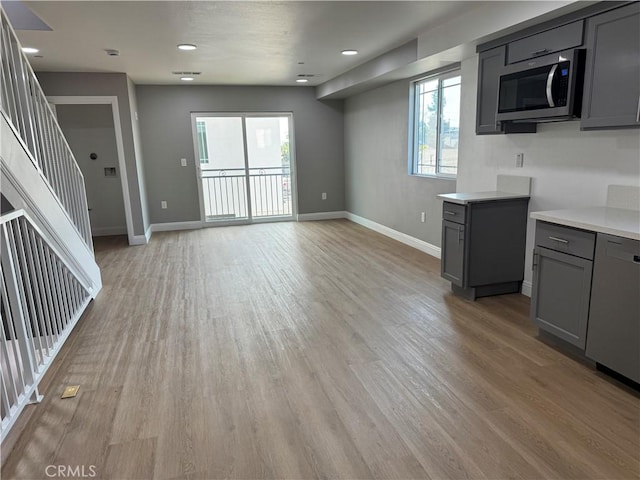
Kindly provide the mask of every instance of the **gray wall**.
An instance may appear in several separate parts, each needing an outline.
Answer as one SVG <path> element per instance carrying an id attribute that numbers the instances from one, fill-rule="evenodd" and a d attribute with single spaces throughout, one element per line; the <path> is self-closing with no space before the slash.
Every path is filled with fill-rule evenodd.
<path id="1" fill-rule="evenodd" d="M 172 86 L 138 85 L 136 89 L 147 191 L 150 223 L 199 221 L 200 215 L 191 124 L 191 112 L 293 112 L 298 195 L 298 213 L 308 213 L 344 210 L 344 152 L 343 101 L 320 102 L 315 99 L 315 89 L 306 87 Z M 188 167 L 180 167 L 180 158 L 188 158 Z M 163 210 L 159 207 L 162 200 L 167 200 L 168 208 Z M 321 200 L 321 192 L 327 192 L 327 200 Z"/>
<path id="2" fill-rule="evenodd" d="M 455 192 L 456 181 L 434 178 L 408 176 L 409 80 L 403 80 L 347 99 L 345 103 L 345 161 L 346 209 L 353 213 L 439 247 L 441 240 L 441 202 L 436 199 L 436 194 Z M 426 211 L 426 223 L 421 223 L 419 214 Z"/>
<path id="3" fill-rule="evenodd" d="M 138 176 L 136 155 L 132 125 L 132 115 L 130 105 L 128 87 L 128 79 L 125 73 L 82 73 L 60 72 L 38 72 L 37 76 L 43 90 L 47 96 L 117 96 L 121 123 L 128 183 L 131 202 L 131 206 L 134 235 L 143 235 L 146 229 L 143 214 L 143 206 L 142 194 L 145 186 L 140 184 L 145 180 Z"/>
<path id="4" fill-rule="evenodd" d="M 111 105 L 56 105 L 57 119 L 84 177 L 90 217 L 92 234 L 96 236 L 105 235 L 126 234 L 126 221 L 120 171 L 118 160 L 115 132 Z M 105 177 L 104 168 L 116 168 L 117 177 Z M 90 153 L 96 153 L 98 158 L 93 161 L 90 157 Z"/>

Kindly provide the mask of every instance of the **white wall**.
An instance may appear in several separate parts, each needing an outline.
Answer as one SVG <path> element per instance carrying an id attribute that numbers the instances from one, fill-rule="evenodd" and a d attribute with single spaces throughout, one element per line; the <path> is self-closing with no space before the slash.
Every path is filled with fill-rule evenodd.
<path id="1" fill-rule="evenodd" d="M 138 183 L 140 194 L 141 213 L 144 232 L 148 231 L 149 225 L 149 216 L 147 200 L 146 183 L 143 161 L 143 156 L 139 125 L 137 101 L 135 85 L 131 79 L 127 77 L 127 84 L 132 130 L 132 137 L 136 162 L 135 162 L 138 179 Z"/>
<path id="2" fill-rule="evenodd" d="M 530 203 L 530 211 L 549 210 L 589 206 L 601 206 L 605 204 L 607 185 L 614 184 L 640 186 L 640 133 L 638 129 L 595 131 L 580 131 L 579 121 L 539 125 L 537 134 L 491 135 L 475 136 L 475 121 L 478 56 L 474 56 L 462 62 L 462 116 L 460 134 L 460 154 L 457 191 L 479 191 L 495 189 L 497 173 L 528 176 L 532 177 L 532 197 Z M 531 282 L 531 251 L 533 247 L 534 221 L 529 220 L 525 281 Z M 518 152 L 524 152 L 524 168 L 515 168 L 515 157 Z"/>

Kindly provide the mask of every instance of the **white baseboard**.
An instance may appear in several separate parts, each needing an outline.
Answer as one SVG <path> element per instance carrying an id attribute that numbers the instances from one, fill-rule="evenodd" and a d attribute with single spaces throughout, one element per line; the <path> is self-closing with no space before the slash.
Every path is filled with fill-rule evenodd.
<path id="1" fill-rule="evenodd" d="M 188 221 L 184 222 L 178 222 L 162 223 L 150 224 L 150 231 L 155 233 L 156 232 L 172 231 L 187 230 L 198 229 L 202 228 L 202 221 Z"/>
<path id="2" fill-rule="evenodd" d="M 340 219 L 347 218 L 347 212 L 343 211 L 334 211 L 330 212 L 321 212 L 305 214 L 297 214 L 297 221 L 312 221 L 325 220 Z"/>
<path id="3" fill-rule="evenodd" d="M 97 236 L 95 237 L 102 236 L 123 235 L 127 235 L 127 226 L 120 226 L 118 227 L 97 227 L 92 228 L 92 236 Z"/>
<path id="4" fill-rule="evenodd" d="M 522 294 L 528 297 L 531 297 L 532 293 L 532 282 L 527 281 L 523 281 L 521 291 Z"/>
<path id="5" fill-rule="evenodd" d="M 393 229 L 360 216 L 354 214 L 350 212 L 346 212 L 346 217 L 347 219 L 391 238 L 405 244 L 410 246 L 439 259 L 441 258 L 441 248 L 406 234 Z"/>
<path id="6" fill-rule="evenodd" d="M 145 245 L 149 242 L 153 232 L 174 231 L 197 229 L 202 228 L 202 223 L 199 221 L 189 221 L 187 222 L 172 222 L 166 223 L 150 224 L 144 235 L 137 235 L 130 237 L 129 244 L 132 245 Z"/>

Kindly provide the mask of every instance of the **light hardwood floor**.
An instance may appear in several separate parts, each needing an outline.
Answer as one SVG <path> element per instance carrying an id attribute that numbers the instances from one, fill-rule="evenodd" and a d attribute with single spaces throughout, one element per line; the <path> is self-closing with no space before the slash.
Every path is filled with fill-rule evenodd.
<path id="1" fill-rule="evenodd" d="M 529 300 L 521 294 L 487 298 L 472 303 L 452 296 L 448 283 L 439 277 L 439 260 L 347 221 L 281 223 L 155 234 L 147 247 L 127 247 L 123 236 L 97 240 L 96 253 L 103 271 L 104 289 L 88 310 L 43 384 L 44 402 L 36 407 L 3 468 L 2 478 L 46 478 L 47 465 L 95 466 L 98 478 L 135 479 L 390 478 L 596 478 L 619 479 L 640 477 L 640 402 L 638 394 L 541 341 L 528 319 Z M 65 385 L 82 385 L 76 399 L 59 399 Z"/>

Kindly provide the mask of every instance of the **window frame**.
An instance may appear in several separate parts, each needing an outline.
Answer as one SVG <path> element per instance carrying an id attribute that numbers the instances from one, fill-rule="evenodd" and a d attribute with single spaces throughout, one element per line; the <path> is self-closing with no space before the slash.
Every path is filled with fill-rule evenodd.
<path id="1" fill-rule="evenodd" d="M 418 77 L 410 81 L 410 113 L 408 175 L 417 177 L 436 178 L 454 180 L 457 178 L 457 167 L 455 174 L 439 172 L 441 159 L 441 147 L 440 142 L 442 115 L 442 100 L 443 82 L 448 79 L 459 76 L 460 78 L 460 85 L 462 85 L 462 75 L 460 63 Z M 417 173 L 417 142 L 419 124 L 418 121 L 420 110 L 418 89 L 420 84 L 437 79 L 438 83 L 437 89 L 438 93 L 436 142 L 437 148 L 435 166 L 436 173 Z"/>
<path id="2" fill-rule="evenodd" d="M 206 123 L 202 121 L 196 121 L 196 133 L 198 141 L 198 147 L 201 143 L 202 150 L 204 150 L 206 154 L 206 158 L 200 157 L 202 155 L 202 151 L 199 151 L 199 163 L 201 165 L 207 165 L 210 163 L 209 159 L 207 139 L 206 130 Z"/>

